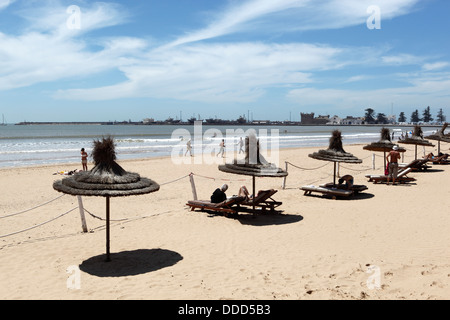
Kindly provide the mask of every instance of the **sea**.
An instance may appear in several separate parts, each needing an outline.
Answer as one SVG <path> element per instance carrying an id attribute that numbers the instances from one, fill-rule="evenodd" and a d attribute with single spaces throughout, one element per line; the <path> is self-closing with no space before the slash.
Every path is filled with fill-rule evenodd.
<path id="1" fill-rule="evenodd" d="M 217 147 L 218 152 L 220 143 L 223 138 L 226 145 L 236 145 L 236 152 L 240 137 L 244 137 L 251 131 L 255 132 L 261 141 L 271 141 L 265 144 L 275 146 L 281 149 L 285 148 L 306 147 L 324 147 L 328 145 L 331 132 L 336 129 L 342 132 L 344 148 L 346 144 L 365 144 L 380 140 L 380 126 L 265 126 L 213 126 L 203 125 L 195 127 L 191 125 L 107 125 L 81 124 L 17 125 L 9 124 L 0 127 L 0 168 L 6 168 L 61 164 L 61 170 L 71 170 L 65 165 L 81 162 L 80 149 L 85 148 L 89 155 L 93 148 L 93 141 L 109 136 L 113 137 L 115 142 L 118 161 L 132 159 L 145 159 L 155 157 L 171 156 L 175 153 L 181 156 L 188 140 L 192 140 L 193 150 L 202 152 Z M 394 134 L 394 140 L 403 133 L 412 131 L 414 126 L 389 126 L 390 132 Z M 435 132 L 439 128 L 433 127 L 421 127 L 425 135 Z"/>

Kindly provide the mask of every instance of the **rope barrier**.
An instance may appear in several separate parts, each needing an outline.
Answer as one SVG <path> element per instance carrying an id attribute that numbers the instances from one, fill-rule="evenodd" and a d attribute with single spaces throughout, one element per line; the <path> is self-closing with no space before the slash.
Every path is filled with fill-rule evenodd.
<path id="1" fill-rule="evenodd" d="M 94 218 L 102 221 L 106 221 L 106 219 L 104 219 L 93 214 L 86 209 L 84 207 L 84 211 L 86 212 Z M 127 220 L 126 217 L 125 219 L 113 220 L 112 219 L 109 221 L 114 222 L 119 222 Z"/>
<path id="2" fill-rule="evenodd" d="M 15 232 L 8 234 L 5 235 L 1 235 L 0 238 L 3 238 L 17 234 L 31 230 L 39 227 L 54 221 L 68 214 L 77 209 L 79 208 L 77 207 L 74 208 L 62 214 L 57 217 L 42 223 L 32 227 Z"/>
<path id="3" fill-rule="evenodd" d="M 215 180 L 231 182 L 234 181 L 247 181 L 247 179 L 229 179 L 217 178 L 204 176 L 193 173 L 192 173 L 188 176 L 197 176 L 203 178 L 212 180 L 217 181 Z"/>
<path id="4" fill-rule="evenodd" d="M 176 182 L 186 178 L 190 176 L 191 174 L 187 175 L 184 176 L 179 178 L 172 181 L 167 182 L 165 183 L 159 185 L 162 186 Z"/>
<path id="5" fill-rule="evenodd" d="M 331 162 L 325 164 L 319 167 L 315 168 L 303 168 L 295 165 L 289 162 L 285 162 L 296 168 L 302 170 L 317 170 L 322 168 L 330 164 Z"/>
<path id="6" fill-rule="evenodd" d="M 57 200 L 65 196 L 65 194 L 63 195 L 58 197 L 45 203 L 41 204 L 29 209 L 16 213 L 0 217 L 0 219 L 2 219 L 10 217 L 19 215 L 33 210 L 48 204 Z"/>

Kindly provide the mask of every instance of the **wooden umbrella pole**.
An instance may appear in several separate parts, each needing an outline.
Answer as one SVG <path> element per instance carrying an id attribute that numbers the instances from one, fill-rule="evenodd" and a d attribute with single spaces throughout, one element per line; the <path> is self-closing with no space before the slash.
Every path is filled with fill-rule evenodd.
<path id="1" fill-rule="evenodd" d="M 334 163 L 334 168 L 333 183 L 334 187 L 336 184 L 336 179 L 335 181 L 336 175 L 336 160 Z"/>
<path id="2" fill-rule="evenodd" d="M 253 202 L 252 200 L 253 204 L 253 214 L 255 214 L 255 177 L 253 174 L 252 188 L 253 186 Z"/>
<path id="3" fill-rule="evenodd" d="M 417 143 L 415 146 L 415 160 L 417 160 Z"/>
<path id="4" fill-rule="evenodd" d="M 111 261 L 110 256 L 110 198 L 108 195 L 106 198 L 106 261 L 109 262 Z"/>

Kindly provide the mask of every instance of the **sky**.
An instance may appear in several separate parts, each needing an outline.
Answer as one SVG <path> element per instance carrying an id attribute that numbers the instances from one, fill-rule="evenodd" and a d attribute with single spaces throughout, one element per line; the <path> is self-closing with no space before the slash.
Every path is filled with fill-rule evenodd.
<path id="1" fill-rule="evenodd" d="M 408 118 L 416 108 L 421 113 L 429 105 L 434 119 L 441 108 L 450 117 L 450 0 L 148 0 L 104 1 L 100 2 L 80 0 L 0 0 L 0 112 L 9 124 L 24 121 L 140 121 L 146 118 L 164 120 L 170 117 L 185 120 L 191 117 L 237 119 L 241 114 L 256 120 L 300 121 L 300 112 L 320 115 L 363 116 L 367 107 L 385 115 L 405 113 Z"/>

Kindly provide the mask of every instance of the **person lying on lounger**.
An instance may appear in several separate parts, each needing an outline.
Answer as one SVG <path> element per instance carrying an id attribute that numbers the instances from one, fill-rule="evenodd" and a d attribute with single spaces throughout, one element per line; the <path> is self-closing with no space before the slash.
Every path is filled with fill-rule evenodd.
<path id="1" fill-rule="evenodd" d="M 353 176 L 349 175 L 345 175 L 338 180 L 339 185 L 338 185 L 340 188 L 349 190 L 350 189 L 353 187 L 354 180 Z M 344 184 L 345 181 L 345 186 Z"/>
<path id="2" fill-rule="evenodd" d="M 444 154 L 441 152 L 436 156 L 432 153 L 430 153 L 423 158 L 426 159 L 433 161 L 431 160 L 447 160 L 448 156 L 448 154 Z"/>
<path id="3" fill-rule="evenodd" d="M 239 190 L 238 197 L 243 197 L 247 200 L 253 199 L 253 195 L 251 195 L 246 187 L 247 186 L 241 186 L 241 188 Z M 257 194 L 254 196 L 257 197 L 262 191 L 263 190 L 259 190 Z"/>

